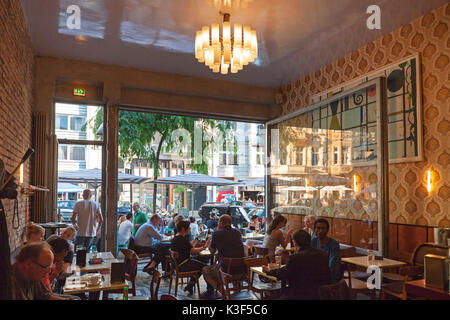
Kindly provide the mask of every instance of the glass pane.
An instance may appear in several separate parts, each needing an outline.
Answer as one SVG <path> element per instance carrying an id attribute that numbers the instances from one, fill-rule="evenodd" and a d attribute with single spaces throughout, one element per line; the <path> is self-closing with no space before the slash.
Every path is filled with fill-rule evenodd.
<path id="1" fill-rule="evenodd" d="M 63 116 L 57 115 L 55 118 L 55 129 L 58 130 L 68 130 L 68 118 L 67 116 Z"/>
<path id="2" fill-rule="evenodd" d="M 280 122 L 271 126 L 271 130 L 278 130 L 278 141 L 271 141 L 270 178 L 271 188 L 269 205 L 272 216 L 276 211 L 287 215 L 289 224 L 299 228 L 309 228 L 305 218 L 310 215 L 328 220 L 330 224 L 329 236 L 336 239 L 341 243 L 367 249 L 378 250 L 379 195 L 377 192 L 380 181 L 379 168 L 377 125 L 376 121 L 380 103 L 376 98 L 377 87 L 369 84 L 365 88 L 359 89 L 330 103 L 324 102 L 313 110 Z M 296 161 L 287 168 L 281 164 L 288 162 L 288 155 L 296 154 Z M 320 121 L 324 121 L 324 115 L 333 129 L 319 126 Z M 300 150 L 305 150 L 303 157 L 306 161 L 301 161 Z M 322 118 L 318 118 L 318 109 Z M 288 219 L 293 216 L 301 216 L 296 218 Z M 340 123 L 342 118 L 342 128 Z"/>
<path id="3" fill-rule="evenodd" d="M 55 131 L 58 139 L 81 140 L 88 140 L 92 141 L 97 140 L 103 140 L 103 127 L 101 126 L 103 119 L 103 107 L 99 106 L 80 105 L 61 103 L 55 103 Z"/>

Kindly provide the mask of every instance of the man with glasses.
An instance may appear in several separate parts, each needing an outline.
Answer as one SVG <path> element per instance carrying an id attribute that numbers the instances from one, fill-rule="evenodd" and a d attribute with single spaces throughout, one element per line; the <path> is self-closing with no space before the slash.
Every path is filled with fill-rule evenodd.
<path id="1" fill-rule="evenodd" d="M 71 300 L 77 298 L 66 296 L 68 297 L 58 296 L 49 291 L 44 285 L 42 281 L 50 271 L 53 265 L 54 256 L 48 243 L 44 242 L 36 242 L 24 246 L 20 251 L 16 258 L 16 262 L 12 267 L 11 281 L 12 289 L 12 294 L 13 300 Z"/>

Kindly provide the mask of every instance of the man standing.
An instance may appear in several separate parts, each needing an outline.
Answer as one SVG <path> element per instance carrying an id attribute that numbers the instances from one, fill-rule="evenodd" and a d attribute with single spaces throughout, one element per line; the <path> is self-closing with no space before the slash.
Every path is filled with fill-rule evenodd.
<path id="1" fill-rule="evenodd" d="M 83 191 L 83 200 L 76 203 L 74 207 L 72 218 L 72 223 L 77 231 L 77 235 L 75 241 L 75 250 L 78 245 L 84 245 L 87 251 L 89 251 L 95 237 L 100 232 L 103 221 L 101 210 L 99 205 L 90 199 L 91 197 L 91 191 L 87 189 Z"/>
<path id="2" fill-rule="evenodd" d="M 207 292 L 201 295 L 202 300 L 212 298 L 214 289 L 219 287 L 217 272 L 220 267 L 226 268 L 223 261 L 223 258 L 242 258 L 245 256 L 244 252 L 244 248 L 240 231 L 231 227 L 232 223 L 232 219 L 229 215 L 225 214 L 220 217 L 217 229 L 212 235 L 211 242 L 209 248 L 211 254 L 214 254 L 217 249 L 219 256 L 219 264 L 212 266 L 205 266 L 202 271 L 204 278 L 207 283 Z M 246 275 L 246 268 L 236 267 L 230 269 L 230 274 L 232 274 L 237 281 L 240 275 Z"/>
<path id="3" fill-rule="evenodd" d="M 340 263 L 341 263 L 340 252 L 340 246 L 338 241 L 334 239 L 327 236 L 329 229 L 329 222 L 325 219 L 319 219 L 314 222 L 314 232 L 315 236 L 311 240 L 311 245 L 313 248 L 317 248 L 325 250 L 328 254 L 330 273 L 331 271 L 331 279 L 333 283 L 337 283 L 341 278 Z"/>
<path id="4" fill-rule="evenodd" d="M 133 205 L 133 210 L 135 214 L 134 221 L 134 227 L 133 236 L 135 236 L 140 226 L 141 226 L 147 222 L 148 222 L 148 218 L 147 216 L 144 212 L 140 210 L 140 206 L 138 202 L 135 202 Z"/>
<path id="5" fill-rule="evenodd" d="M 71 300 L 77 298 L 71 297 L 66 297 L 58 296 L 49 291 L 44 285 L 42 281 L 51 269 L 52 268 L 54 256 L 48 242 L 34 242 L 23 247 L 16 258 L 16 262 L 12 267 L 11 281 L 12 285 L 12 298 L 15 300 Z"/>
<path id="6" fill-rule="evenodd" d="M 329 284 L 330 280 L 330 273 L 328 265 L 328 256 L 325 251 L 311 247 L 311 237 L 305 230 L 298 230 L 293 236 L 294 245 L 297 252 L 289 256 L 288 262 L 286 266 L 278 271 L 277 278 L 283 280 L 287 280 L 289 287 L 283 289 L 281 299 L 298 300 L 319 299 L 318 290 L 321 285 Z"/>

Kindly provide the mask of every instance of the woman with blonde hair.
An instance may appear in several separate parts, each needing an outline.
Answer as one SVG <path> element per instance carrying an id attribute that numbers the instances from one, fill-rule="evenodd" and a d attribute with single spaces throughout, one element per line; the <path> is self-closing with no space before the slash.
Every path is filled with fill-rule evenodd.
<path id="1" fill-rule="evenodd" d="M 43 241 L 45 238 L 45 230 L 43 227 L 32 222 L 31 222 L 26 226 L 25 231 L 25 235 L 26 243 L 24 244 L 30 244 L 28 243 Z"/>
<path id="2" fill-rule="evenodd" d="M 118 226 L 117 224 L 118 229 L 120 227 L 121 223 L 125 222 L 127 220 L 126 215 L 121 215 L 123 216 L 120 216 L 118 220 Z"/>

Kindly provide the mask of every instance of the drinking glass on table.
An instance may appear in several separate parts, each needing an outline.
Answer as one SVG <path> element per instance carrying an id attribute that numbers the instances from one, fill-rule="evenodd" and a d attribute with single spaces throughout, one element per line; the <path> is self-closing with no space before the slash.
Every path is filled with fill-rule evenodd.
<path id="1" fill-rule="evenodd" d="M 369 264 L 374 262 L 374 251 L 370 250 L 367 251 L 368 255 L 367 257 L 368 261 Z"/>

